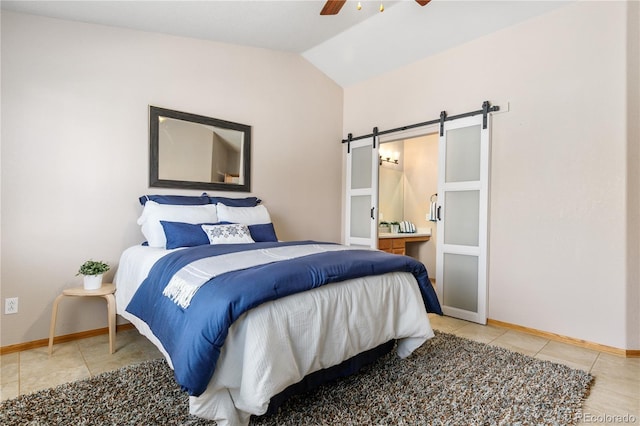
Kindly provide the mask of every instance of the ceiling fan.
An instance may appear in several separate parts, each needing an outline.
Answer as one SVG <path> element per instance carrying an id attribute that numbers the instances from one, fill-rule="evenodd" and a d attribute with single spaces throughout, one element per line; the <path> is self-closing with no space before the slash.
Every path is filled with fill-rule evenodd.
<path id="1" fill-rule="evenodd" d="M 341 9 L 346 2 L 346 0 L 327 0 L 323 8 L 320 13 L 320 15 L 334 15 L 338 14 Z M 430 0 L 415 0 L 419 5 L 424 6 L 430 2 Z"/>

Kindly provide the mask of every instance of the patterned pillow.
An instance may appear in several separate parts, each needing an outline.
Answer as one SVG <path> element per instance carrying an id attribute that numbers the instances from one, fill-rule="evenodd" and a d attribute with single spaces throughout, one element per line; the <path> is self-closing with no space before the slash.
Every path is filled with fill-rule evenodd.
<path id="1" fill-rule="evenodd" d="M 226 224 L 224 225 L 202 225 L 202 229 L 206 234 L 209 240 L 210 244 L 225 244 L 248 243 L 252 243 L 256 242 L 252 238 L 248 226 L 243 224 Z"/>

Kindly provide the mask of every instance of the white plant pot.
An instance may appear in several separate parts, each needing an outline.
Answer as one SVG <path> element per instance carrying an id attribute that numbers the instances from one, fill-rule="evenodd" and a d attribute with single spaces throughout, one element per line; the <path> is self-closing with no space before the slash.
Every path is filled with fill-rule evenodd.
<path id="1" fill-rule="evenodd" d="M 84 282 L 84 289 L 87 290 L 95 290 L 101 288 L 102 284 L 103 277 L 103 273 L 98 275 L 85 275 L 83 276 Z"/>

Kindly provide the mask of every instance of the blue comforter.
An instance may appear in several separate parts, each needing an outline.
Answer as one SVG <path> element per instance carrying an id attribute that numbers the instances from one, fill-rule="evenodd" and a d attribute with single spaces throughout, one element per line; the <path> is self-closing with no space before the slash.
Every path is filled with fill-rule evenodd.
<path id="1" fill-rule="evenodd" d="M 154 265 L 132 299 L 126 310 L 146 322 L 167 351 L 173 364 L 176 380 L 191 396 L 198 396 L 205 390 L 214 372 L 216 363 L 230 326 L 240 315 L 259 304 L 334 282 L 370 275 L 377 275 L 395 271 L 411 272 L 417 279 L 427 312 L 443 314 L 423 264 L 410 257 L 369 250 L 330 251 L 225 273 L 211 279 L 197 291 L 188 308 L 184 309 L 162 294 L 173 274 L 189 263 L 202 258 L 241 251 L 300 244 L 318 244 L 313 241 L 281 243 L 277 242 L 223 245 L 207 245 L 188 248 L 167 254 Z"/>

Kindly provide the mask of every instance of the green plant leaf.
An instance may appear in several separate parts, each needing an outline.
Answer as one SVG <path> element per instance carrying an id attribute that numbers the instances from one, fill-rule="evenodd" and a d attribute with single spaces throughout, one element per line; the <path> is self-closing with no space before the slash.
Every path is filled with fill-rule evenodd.
<path id="1" fill-rule="evenodd" d="M 102 274 L 106 272 L 110 269 L 110 266 L 104 262 L 98 261 L 89 260 L 82 264 L 77 274 L 75 275 L 98 275 Z"/>

